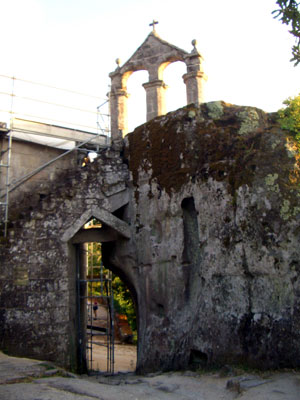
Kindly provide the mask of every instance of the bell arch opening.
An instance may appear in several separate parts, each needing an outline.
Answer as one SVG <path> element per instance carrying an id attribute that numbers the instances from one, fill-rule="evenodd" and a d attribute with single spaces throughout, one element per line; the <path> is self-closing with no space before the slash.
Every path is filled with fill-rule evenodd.
<path id="1" fill-rule="evenodd" d="M 73 254 L 74 298 L 73 316 L 75 333 L 74 338 L 74 344 L 77 372 L 93 374 L 135 371 L 137 358 L 137 298 L 135 289 L 126 275 L 122 270 L 111 262 L 111 255 L 119 238 L 118 233 L 104 223 L 92 217 L 74 236 L 70 242 Z"/>
<path id="2" fill-rule="evenodd" d="M 186 64 L 181 61 L 176 61 L 167 65 L 163 73 L 163 79 L 166 84 L 168 88 L 165 94 L 166 100 L 166 111 L 169 112 L 185 106 L 187 104 L 186 97 L 186 86 L 183 81 L 182 77 L 186 72 Z"/>
<path id="3" fill-rule="evenodd" d="M 127 100 L 128 126 L 128 131 L 131 132 L 138 126 L 146 122 L 146 112 L 147 108 L 146 103 L 146 93 L 143 87 L 143 83 L 147 82 L 149 78 L 149 73 L 145 70 L 140 70 L 132 73 L 127 81 L 127 92 L 129 96 Z"/>

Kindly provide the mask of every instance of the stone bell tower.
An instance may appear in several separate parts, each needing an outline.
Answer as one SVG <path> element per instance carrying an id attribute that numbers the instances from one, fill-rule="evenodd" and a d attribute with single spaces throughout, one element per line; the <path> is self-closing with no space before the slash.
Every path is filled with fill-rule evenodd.
<path id="1" fill-rule="evenodd" d="M 187 67 L 187 73 L 183 75 L 183 79 L 186 86 L 187 100 L 187 104 L 193 103 L 198 104 L 203 103 L 203 84 L 207 78 L 202 69 L 202 63 L 203 59 L 196 46 L 196 40 L 192 40 L 193 50 L 189 53 L 161 39 L 155 29 L 155 25 L 159 22 L 154 21 L 150 24 L 153 28 L 143 43 L 122 67 L 118 59 L 116 60 L 117 64 L 116 70 L 109 74 L 111 81 L 110 103 L 111 123 L 111 131 L 112 141 L 115 142 L 119 140 L 128 133 L 127 108 L 127 80 L 132 73 L 139 70 L 146 70 L 149 74 L 149 81 L 143 84 L 146 91 L 147 113 L 147 122 L 155 117 L 166 113 L 165 94 L 167 87 L 163 80 L 163 73 L 166 67 L 172 62 L 181 61 L 185 63 Z"/>

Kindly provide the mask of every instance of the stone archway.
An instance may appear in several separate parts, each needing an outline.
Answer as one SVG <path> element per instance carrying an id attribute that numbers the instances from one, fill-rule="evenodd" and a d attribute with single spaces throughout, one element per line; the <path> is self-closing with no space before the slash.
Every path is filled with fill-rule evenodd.
<path id="1" fill-rule="evenodd" d="M 84 372 L 87 370 L 96 370 L 100 367 L 93 368 L 87 359 L 85 352 L 86 347 L 89 347 L 86 335 L 86 329 L 88 324 L 87 307 L 90 298 L 94 299 L 94 296 L 87 293 L 86 276 L 88 267 L 87 267 L 85 254 L 87 244 L 94 243 L 101 244 L 102 261 L 105 268 L 121 278 L 129 290 L 134 302 L 138 322 L 138 317 L 137 296 L 134 284 L 132 280 L 121 267 L 113 262 L 111 255 L 120 240 L 127 241 L 130 237 L 129 225 L 113 214 L 102 208 L 93 207 L 88 210 L 66 230 L 63 236 L 63 241 L 68 243 L 69 253 L 69 258 L 73 265 L 70 269 L 70 280 L 76 283 L 75 288 L 71 282 L 70 287 L 73 286 L 76 292 L 76 307 L 70 306 L 70 312 L 71 316 L 70 321 L 76 321 L 73 337 L 73 341 L 76 345 L 70 350 L 76 353 L 71 356 L 75 358 L 78 372 Z M 113 337 L 115 333 L 114 324 L 115 318 L 110 315 L 111 319 L 111 330 L 107 337 L 110 337 L 110 342 L 107 346 L 107 353 L 104 357 L 110 358 L 109 367 L 107 363 L 107 372 L 113 373 L 114 369 L 114 356 L 110 353 L 114 351 L 114 342 Z M 89 229 L 84 228 L 85 223 L 93 219 L 95 219 L 101 223 L 101 227 Z M 107 292 L 99 298 L 108 298 Z M 98 277 L 94 277 L 90 282 L 96 281 Z M 102 285 L 102 276 L 101 278 L 101 287 Z"/>
<path id="2" fill-rule="evenodd" d="M 5 303 L 0 312 L 0 344 L 9 354 L 51 361 L 71 370 L 77 370 L 76 303 L 76 275 L 73 268 L 76 263 L 76 254 L 71 239 L 92 216 L 101 219 L 107 228 L 107 235 L 119 245 L 128 242 L 130 235 L 129 225 L 122 218 L 118 210 L 122 207 L 126 208 L 130 198 L 130 193 L 126 184 L 128 177 L 128 171 L 118 152 L 110 148 L 102 152 L 95 161 L 84 168 L 62 171 L 55 182 L 45 182 L 48 186 L 48 192 L 39 197 L 39 188 L 27 198 L 21 200 L 11 208 L 15 214 L 10 215 L 11 221 L 9 238 L 5 246 L 0 246 L 1 258 L 1 299 L 5 298 Z"/>
<path id="3" fill-rule="evenodd" d="M 93 217 L 98 219 L 110 228 L 109 235 L 118 234 L 127 239 L 131 237 L 129 227 L 127 223 L 116 217 L 110 212 L 103 208 L 92 207 L 84 212 L 80 218 L 78 219 L 67 229 L 62 237 L 62 242 L 68 242 L 76 235 L 80 236 L 82 233 L 81 229 L 84 224 Z M 91 239 L 94 237 L 100 242 L 102 234 L 100 231 L 95 231 L 90 233 Z M 104 234 L 107 235 L 107 233 Z M 100 235 L 100 237 L 97 236 Z"/>

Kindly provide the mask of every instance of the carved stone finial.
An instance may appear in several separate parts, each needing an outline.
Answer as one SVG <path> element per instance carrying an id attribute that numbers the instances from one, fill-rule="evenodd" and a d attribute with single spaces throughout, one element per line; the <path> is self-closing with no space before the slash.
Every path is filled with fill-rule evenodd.
<path id="1" fill-rule="evenodd" d="M 118 68 L 120 68 L 120 64 L 121 62 L 120 58 L 118 58 L 114 61 L 116 62 Z"/>
<path id="2" fill-rule="evenodd" d="M 198 43 L 196 39 L 193 39 L 191 42 L 191 43 L 193 46 L 193 48 L 190 54 L 192 56 L 200 56 L 202 59 L 202 57 L 200 53 L 197 48 L 197 45 Z"/>

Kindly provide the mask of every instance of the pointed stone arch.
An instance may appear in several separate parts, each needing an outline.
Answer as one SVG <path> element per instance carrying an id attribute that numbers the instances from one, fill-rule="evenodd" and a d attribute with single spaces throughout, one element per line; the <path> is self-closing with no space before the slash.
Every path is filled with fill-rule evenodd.
<path id="1" fill-rule="evenodd" d="M 111 228 L 118 234 L 127 239 L 130 239 L 130 228 L 128 224 L 115 216 L 110 212 L 102 208 L 98 208 L 93 206 L 82 214 L 65 232 L 62 237 L 62 242 L 67 242 L 71 240 L 80 231 L 84 224 L 93 218 L 97 219 L 106 225 Z"/>
<path id="2" fill-rule="evenodd" d="M 87 275 L 87 261 L 88 243 L 101 243 L 101 256 L 104 267 L 120 277 L 130 291 L 136 310 L 137 320 L 138 316 L 137 297 L 135 285 L 131 278 L 125 270 L 114 265 L 111 255 L 115 247 L 131 238 L 130 226 L 124 221 L 116 216 L 121 214 L 118 211 L 127 206 L 126 197 L 123 196 L 123 203 L 119 203 L 117 207 L 111 207 L 115 211 L 111 212 L 104 208 L 93 205 L 89 207 L 78 217 L 77 215 L 64 232 L 61 238 L 67 252 L 68 264 L 68 271 L 69 293 L 70 301 L 69 305 L 70 325 L 70 342 L 74 344 L 70 347 L 71 357 L 74 361 L 75 369 L 80 372 L 85 372 L 87 367 L 87 361 L 85 353 L 86 345 L 86 320 L 87 316 L 86 312 L 87 306 L 87 286 L 83 289 Z M 101 222 L 101 227 L 97 227 L 90 229 L 84 228 L 85 224 L 95 218 Z"/>

